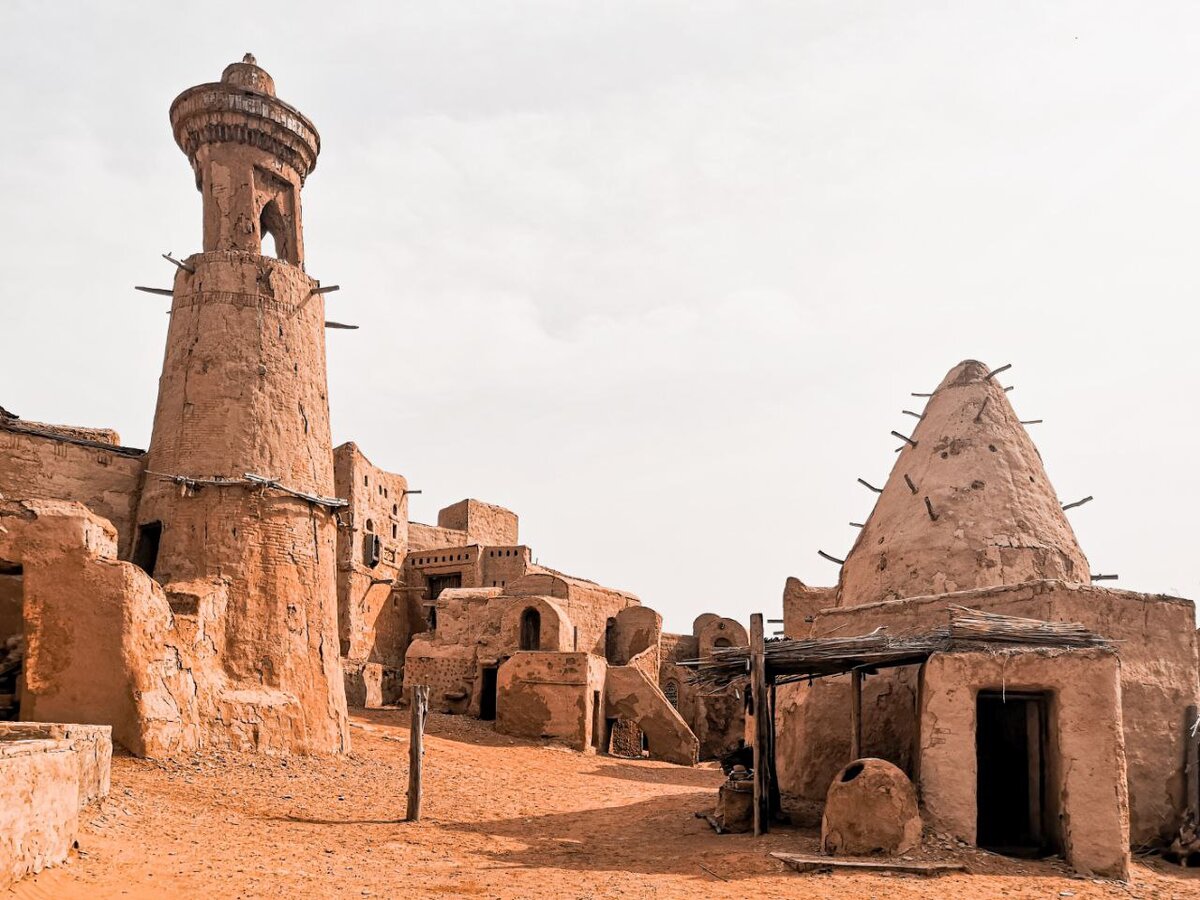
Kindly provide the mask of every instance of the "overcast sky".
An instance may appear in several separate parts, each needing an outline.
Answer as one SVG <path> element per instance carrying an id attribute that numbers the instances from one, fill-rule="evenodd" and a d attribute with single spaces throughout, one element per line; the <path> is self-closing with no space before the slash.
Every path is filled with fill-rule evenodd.
<path id="1" fill-rule="evenodd" d="M 0 280 L 3 302 L 0 403 L 29 419 L 118 428 L 126 444 L 147 444 L 167 324 L 165 300 L 132 291 L 133 284 L 170 285 L 166 250 L 183 256 L 200 249 L 200 197 L 166 119 L 171 99 L 251 51 L 322 134 L 322 156 L 303 193 L 307 271 L 343 290 L 329 298 L 329 316 L 362 328 L 328 334 L 334 441 L 355 440 L 373 462 L 410 478 L 414 519 L 434 522 L 438 508 L 469 495 L 513 508 L 540 562 L 637 593 L 681 631 L 701 612 L 778 614 L 785 576 L 830 585 L 838 572 L 816 549 L 842 556 L 874 500 L 854 479 L 882 482 L 894 460 L 891 429 L 909 430 L 910 391 L 929 391 L 960 358 L 1011 364 L 1012 402 L 1032 431 L 1061 499 L 1097 498 L 1069 514 L 1094 572 L 1120 573 L 1119 587 L 1200 595 L 1193 526 L 1200 497 L 1196 302 L 1200 292 L 1200 7 L 1193 3 L 1015 2 L 497 2 L 82 3 L 0 0 Z"/>

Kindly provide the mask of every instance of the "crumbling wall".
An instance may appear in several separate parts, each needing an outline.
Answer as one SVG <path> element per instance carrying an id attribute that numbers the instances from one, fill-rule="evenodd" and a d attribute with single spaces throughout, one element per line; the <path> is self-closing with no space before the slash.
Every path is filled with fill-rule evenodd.
<path id="1" fill-rule="evenodd" d="M 0 418 L 0 497 L 11 499 L 32 499 L 74 501 L 82 503 L 98 515 L 112 523 L 118 534 L 118 557 L 128 559 L 132 550 L 134 522 L 146 459 L 143 451 L 121 447 L 116 432 L 85 429 L 74 429 Z"/>
<path id="2" fill-rule="evenodd" d="M 598 724 L 596 704 L 604 701 L 605 667 L 603 660 L 587 653 L 517 652 L 501 665 L 498 673 L 496 730 L 508 734 L 559 741 L 576 750 L 585 750 L 595 746 L 594 726 Z"/>
<path id="3" fill-rule="evenodd" d="M 1125 713 L 1124 732 L 1131 814 L 1131 840 L 1136 844 L 1167 840 L 1176 832 L 1184 802 L 1183 760 L 1185 709 L 1199 700 L 1194 604 L 1184 599 L 1054 581 L 1036 582 L 825 610 L 816 618 L 815 634 L 865 634 L 881 626 L 909 631 L 945 625 L 950 605 L 1050 621 L 1075 622 L 1117 642 Z M 813 685 L 793 684 L 777 688 L 777 762 L 785 806 L 799 821 L 810 821 L 819 810 L 831 779 L 848 758 L 849 738 L 848 678 L 818 679 Z M 916 671 L 908 667 L 865 678 L 863 703 L 864 753 L 885 758 L 912 774 L 916 731 Z"/>
<path id="4" fill-rule="evenodd" d="M 1030 649 L 933 655 L 925 665 L 922 679 L 920 784 L 923 803 L 931 826 L 974 845 L 977 825 L 976 696 L 980 690 L 1048 692 L 1052 694 L 1047 789 L 1053 796 L 1053 807 L 1058 810 L 1064 859 L 1083 872 L 1124 880 L 1128 877 L 1130 834 L 1122 708 L 1120 665 L 1115 655 L 1107 651 Z"/>
<path id="5" fill-rule="evenodd" d="M 605 680 L 605 715 L 607 719 L 618 719 L 635 723 L 645 736 L 652 757 L 683 765 L 695 765 L 698 760 L 699 742 L 680 714 L 667 699 L 657 684 L 640 669 L 633 666 L 608 666 Z"/>
<path id="6" fill-rule="evenodd" d="M 438 528 L 461 531 L 466 533 L 468 542 L 483 545 L 514 545 L 518 543 L 518 516 L 511 511 L 499 506 L 472 499 L 466 499 L 438 511 Z"/>

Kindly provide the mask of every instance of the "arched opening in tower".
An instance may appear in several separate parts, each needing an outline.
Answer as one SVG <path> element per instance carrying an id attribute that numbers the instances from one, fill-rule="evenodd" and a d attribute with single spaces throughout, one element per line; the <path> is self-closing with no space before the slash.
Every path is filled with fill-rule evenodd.
<path id="1" fill-rule="evenodd" d="M 269 256 L 289 262 L 295 263 L 289 248 L 287 237 L 288 232 L 287 223 L 275 200 L 270 200 L 264 206 L 260 215 L 260 233 L 261 243 L 260 252 L 264 255 Z"/>

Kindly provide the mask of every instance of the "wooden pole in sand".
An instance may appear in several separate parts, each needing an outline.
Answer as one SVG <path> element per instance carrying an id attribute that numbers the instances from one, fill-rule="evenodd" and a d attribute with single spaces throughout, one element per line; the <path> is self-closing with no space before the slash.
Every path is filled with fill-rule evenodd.
<path id="1" fill-rule="evenodd" d="M 769 831 L 769 800 L 770 790 L 769 767 L 770 739 L 767 732 L 771 725 L 765 666 L 765 643 L 763 614 L 757 613 L 751 615 L 750 646 L 750 683 L 755 725 L 753 747 L 753 832 L 756 837 Z"/>
<path id="2" fill-rule="evenodd" d="M 425 685 L 415 685 L 412 692 L 411 710 L 409 768 L 409 780 L 407 798 L 407 811 L 406 820 L 413 822 L 419 821 L 421 811 L 422 791 L 423 734 L 428 711 L 428 705 L 430 689 Z"/>

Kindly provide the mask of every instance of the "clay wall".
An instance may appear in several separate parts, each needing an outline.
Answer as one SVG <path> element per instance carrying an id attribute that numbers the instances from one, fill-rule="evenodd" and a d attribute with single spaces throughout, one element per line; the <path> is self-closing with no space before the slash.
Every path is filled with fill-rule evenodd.
<path id="1" fill-rule="evenodd" d="M 16 880 L 66 860 L 75 841 L 80 811 L 109 793 L 112 749 L 111 729 L 102 726 L 2 722 L 0 726 L 0 891 Z"/>
<path id="2" fill-rule="evenodd" d="M 553 597 L 561 602 L 578 633 L 576 645 L 579 649 L 603 657 L 606 652 L 606 635 L 609 618 L 615 620 L 618 613 L 629 606 L 637 605 L 641 602 L 633 595 L 534 567 L 529 573 L 508 586 L 505 592 L 513 596 L 538 595 Z"/>
<path id="3" fill-rule="evenodd" d="M 477 689 L 480 646 L 486 644 L 488 634 L 495 635 L 499 630 L 499 608 L 494 606 L 500 589 L 446 589 L 436 601 L 436 630 L 415 635 L 407 651 L 404 672 L 405 689 L 417 684 L 430 685 L 430 701 L 433 708 L 464 714 L 472 705 Z"/>
<path id="4" fill-rule="evenodd" d="M 469 543 L 484 545 L 515 545 L 518 541 L 518 518 L 516 514 L 502 507 L 472 499 L 466 499 L 438 511 L 438 527 L 465 532 Z"/>
<path id="5" fill-rule="evenodd" d="M 501 665 L 498 674 L 496 731 L 520 736 L 555 740 L 577 750 L 592 748 L 600 737 L 593 729 L 603 718 L 596 709 L 597 702 L 603 703 L 605 684 L 605 665 L 603 660 L 586 653 L 518 652 Z"/>
<path id="6" fill-rule="evenodd" d="M 437 548 L 458 547 L 465 546 L 468 542 L 466 531 L 443 528 L 413 521 L 409 521 L 409 552 L 420 552 Z"/>
<path id="7" fill-rule="evenodd" d="M 478 665 L 474 648 L 457 645 L 436 644 L 417 637 L 410 646 L 404 670 L 404 687 L 421 684 L 430 686 L 430 709 L 450 713 L 467 713 L 476 684 Z"/>
<path id="8" fill-rule="evenodd" d="M 694 635 L 685 635 L 663 632 L 660 645 L 663 664 L 665 665 L 698 658 L 698 643 Z"/>
<path id="9" fill-rule="evenodd" d="M 627 607 L 619 611 L 615 617 L 615 657 L 608 662 L 613 665 L 633 665 L 652 678 L 656 680 L 661 661 L 660 641 L 663 617 L 651 608 L 639 605 Z"/>
<path id="10" fill-rule="evenodd" d="M 816 617 L 820 610 L 836 605 L 836 587 L 808 587 L 795 577 L 787 577 L 783 594 L 783 629 L 786 637 L 800 639 L 809 637 Z"/>
<path id="11" fill-rule="evenodd" d="M 69 740 L 42 740 L 0 741 L 0 890 L 4 890 L 14 882 L 45 867 L 62 863 L 67 857 L 78 830 L 79 801 L 77 762 Z"/>
<path id="12" fill-rule="evenodd" d="M 54 426 L 0 419 L 0 497 L 11 499 L 43 499 L 81 502 L 99 516 L 111 521 L 118 533 L 118 551 L 120 558 L 129 559 L 132 548 L 134 522 L 146 461 L 145 452 L 119 446 L 116 432 Z M 42 434 L 31 434 L 26 429 L 37 430 Z"/>
<path id="13" fill-rule="evenodd" d="M 482 570 L 480 577 L 481 585 L 505 588 L 528 572 L 531 565 L 531 551 L 529 547 L 520 545 L 504 546 L 481 547 Z"/>
<path id="14" fill-rule="evenodd" d="M 1034 649 L 933 655 L 923 668 L 921 688 L 920 788 L 928 825 L 973 845 L 976 841 L 977 812 L 976 701 L 979 690 L 1050 693 L 1047 790 L 1065 860 L 1085 873 L 1125 880 L 1128 876 L 1130 836 L 1122 710 L 1120 666 L 1114 653 L 1099 650 L 1075 651 Z"/>
<path id="15" fill-rule="evenodd" d="M 559 652 L 572 652 L 576 650 L 574 629 L 572 621 L 558 601 L 548 597 L 531 596 L 518 598 L 505 598 L 497 601 L 495 607 L 501 610 L 500 629 L 493 640 L 490 635 L 480 638 L 481 648 L 497 656 L 509 653 L 519 649 Z M 537 648 L 521 648 L 522 619 L 527 611 L 536 612 L 539 618 L 539 642 Z"/>
<path id="16" fill-rule="evenodd" d="M 815 634 L 864 634 L 881 625 L 910 631 L 945 625 L 948 605 L 959 605 L 991 612 L 1045 620 L 1076 622 L 1118 643 L 1124 709 L 1124 734 L 1131 812 L 1131 838 L 1135 844 L 1167 839 L 1177 830 L 1183 802 L 1183 724 L 1187 706 L 1198 702 L 1196 634 L 1193 603 L 1183 599 L 1052 581 L 1044 581 L 822 611 L 816 620 Z M 817 815 L 831 779 L 849 759 L 849 677 L 819 679 L 812 685 L 783 685 L 777 691 L 777 762 L 785 807 L 804 823 Z M 917 668 L 889 670 L 863 680 L 864 754 L 882 757 L 912 773 L 916 740 Z"/>
<path id="17" fill-rule="evenodd" d="M 26 644 L 20 715 L 26 720 L 63 721 L 112 726 L 113 738 L 138 755 L 164 756 L 198 749 L 212 738 L 200 728 L 200 704 L 216 705 L 212 695 L 219 686 L 206 681 L 209 671 L 188 642 L 172 631 L 172 612 L 161 587 L 136 566 L 116 560 L 116 532 L 109 523 L 79 505 L 50 501 L 0 502 L 0 557 L 21 563 L 24 574 L 24 625 Z"/>
<path id="18" fill-rule="evenodd" d="M 402 667 L 412 629 L 406 592 L 381 581 L 398 582 L 403 576 L 408 537 L 407 482 L 402 476 L 388 473 L 371 464 L 354 443 L 346 443 L 333 451 L 336 495 L 350 504 L 338 514 L 344 524 L 337 531 L 337 567 L 339 642 L 343 658 L 355 664 L 372 663 L 395 669 Z"/>

